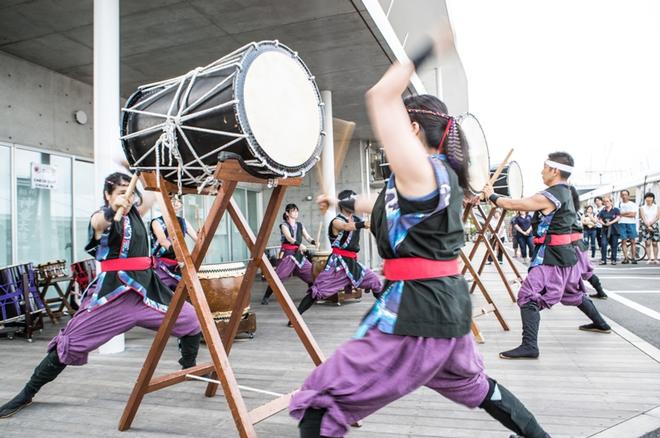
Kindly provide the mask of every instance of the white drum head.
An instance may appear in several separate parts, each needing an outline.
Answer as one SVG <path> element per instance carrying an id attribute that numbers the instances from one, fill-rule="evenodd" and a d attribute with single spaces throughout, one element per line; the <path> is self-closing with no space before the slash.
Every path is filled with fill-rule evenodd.
<path id="1" fill-rule="evenodd" d="M 474 115 L 470 113 L 466 113 L 458 117 L 458 122 L 469 145 L 469 151 L 470 165 L 468 170 L 470 191 L 474 194 L 481 192 L 484 186 L 489 182 L 490 172 L 490 161 L 488 147 L 485 135 L 479 122 Z"/>
<path id="2" fill-rule="evenodd" d="M 287 167 L 301 166 L 313 156 L 318 145 L 322 129 L 322 120 L 319 94 L 315 84 L 309 73 L 300 60 L 291 53 L 281 50 L 261 51 L 249 65 L 244 81 L 243 104 L 249 127 L 258 144 L 272 161 Z"/>
<path id="3" fill-rule="evenodd" d="M 509 164 L 507 179 L 507 183 L 510 197 L 514 199 L 519 199 L 523 197 L 523 177 L 521 169 L 519 165 L 516 161 L 511 161 Z"/>

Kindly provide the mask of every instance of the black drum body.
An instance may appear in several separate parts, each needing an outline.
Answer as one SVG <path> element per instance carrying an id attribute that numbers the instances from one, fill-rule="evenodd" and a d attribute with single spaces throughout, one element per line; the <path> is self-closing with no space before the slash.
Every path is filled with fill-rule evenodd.
<path id="1" fill-rule="evenodd" d="M 515 161 L 510 161 L 503 169 L 498 178 L 493 184 L 493 188 L 495 193 L 515 199 L 519 199 L 523 197 L 523 176 L 519 164 Z M 490 171 L 491 177 L 496 172 L 497 167 L 492 167 Z"/>
<path id="2" fill-rule="evenodd" d="M 198 68 L 181 77 L 141 87 L 129 98 L 123 111 L 121 124 L 122 146 L 131 167 L 146 170 L 158 170 L 168 181 L 180 181 L 184 187 L 198 187 L 213 174 L 220 153 L 225 152 L 241 160 L 242 167 L 252 175 L 263 179 L 302 176 L 313 167 L 320 158 L 323 130 L 323 114 L 320 94 L 313 77 L 298 55 L 287 47 L 275 41 L 265 41 L 248 45 L 203 68 Z"/>

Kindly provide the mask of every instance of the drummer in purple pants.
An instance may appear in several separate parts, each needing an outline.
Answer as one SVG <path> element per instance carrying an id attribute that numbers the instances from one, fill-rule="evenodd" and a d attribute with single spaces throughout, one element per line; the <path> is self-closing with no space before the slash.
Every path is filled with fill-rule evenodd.
<path id="1" fill-rule="evenodd" d="M 121 173 L 113 173 L 106 178 L 104 186 L 105 205 L 90 218 L 90 241 L 85 249 L 100 262 L 100 273 L 87 290 L 80 309 L 54 339 L 47 345 L 48 354 L 35 369 L 33 375 L 19 394 L 0 408 L 0 418 L 9 417 L 32 402 L 34 395 L 47 383 L 55 379 L 67 365 L 83 365 L 87 363 L 89 353 L 105 343 L 115 336 L 126 332 L 136 326 L 156 330 L 160 327 L 173 294 L 171 290 L 161 282 L 152 268 L 149 244 L 148 233 L 141 216 L 148 211 L 154 200 L 153 195 L 138 205 L 133 205 L 133 197 L 125 196 L 130 179 L 128 175 Z M 199 323 L 194 310 L 189 303 L 184 303 L 182 310 L 171 333 L 180 338 L 181 358 L 179 362 L 184 369 L 195 365 L 201 336 Z M 119 222 L 114 221 L 114 214 L 122 206 L 126 213 Z"/>
<path id="2" fill-rule="evenodd" d="M 152 254 L 154 258 L 154 270 L 162 282 L 172 290 L 175 290 L 181 278 L 181 271 L 178 264 L 170 236 L 164 218 L 161 216 L 152 220 L 150 226 L 151 230 L 152 250 Z M 179 223 L 183 232 L 184 238 L 187 234 L 193 241 L 197 242 L 197 234 L 193 228 L 188 224 L 184 217 L 179 216 L 183 205 L 178 195 L 174 195 L 171 201 Z"/>
<path id="3" fill-rule="evenodd" d="M 298 306 L 298 310 L 301 315 L 312 306 L 315 301 L 326 299 L 340 291 L 346 288 L 362 288 L 377 295 L 382 290 L 382 282 L 375 273 L 358 262 L 357 257 L 360 247 L 360 230 L 368 227 L 368 223 L 353 214 L 352 209 L 340 206 L 340 212 L 330 223 L 328 233 L 332 249 L 332 253 L 329 257 L 324 268 L 319 274 L 307 294 Z M 338 199 L 347 201 L 355 197 L 356 193 L 351 190 L 344 190 L 338 194 Z"/>
<path id="4" fill-rule="evenodd" d="M 433 95 L 409 96 L 403 103 L 401 98 L 414 71 L 413 65 L 395 63 L 367 94 L 367 105 L 374 132 L 387 154 L 392 175 L 375 202 L 362 196 L 340 201 L 322 195 L 319 199 L 322 209 L 337 202 L 341 208 L 371 214 L 371 230 L 375 237 L 379 254 L 384 260 L 384 273 L 387 280 L 384 291 L 362 322 L 354 339 L 342 344 L 329 359 L 312 371 L 290 402 L 290 414 L 299 421 L 300 438 L 341 437 L 346 435 L 350 425 L 422 386 L 426 386 L 455 402 L 471 408 L 480 407 L 508 428 L 525 437 L 548 437 L 533 416 L 510 391 L 486 375 L 482 360 L 470 331 L 472 308 L 467 284 L 460 272 L 458 257 L 464 242 L 462 219 L 463 188 L 468 184 L 468 145 L 455 119 L 447 115 L 447 107 Z M 417 59 L 416 65 L 432 51 L 428 50 Z"/>
<path id="5" fill-rule="evenodd" d="M 295 204 L 291 203 L 286 205 L 283 217 L 283 221 L 280 225 L 281 243 L 281 252 L 282 256 L 277 264 L 276 271 L 279 278 L 283 281 L 293 276 L 298 277 L 311 287 L 312 281 L 312 272 L 313 268 L 311 263 L 304 255 L 305 248 L 302 243 L 303 239 L 315 246 L 317 243 L 309 234 L 301 222 L 296 221 L 299 215 L 299 209 Z M 272 288 L 268 285 L 261 302 L 262 305 L 267 305 L 270 297 L 273 293 Z"/>
<path id="6" fill-rule="evenodd" d="M 574 205 L 572 192 L 567 181 L 573 171 L 574 161 L 570 154 L 563 152 L 555 152 L 548 155 L 541 173 L 546 189 L 527 198 L 521 199 L 511 199 L 495 194 L 491 186 L 487 185 L 483 192 L 496 206 L 510 210 L 534 211 L 532 222 L 535 246 L 528 273 L 518 293 L 517 302 L 520 308 L 522 324 L 522 342 L 519 347 L 499 353 L 502 359 L 535 359 L 539 357 L 539 350 L 537 341 L 540 322 L 540 312 L 551 307 L 560 302 L 565 305 L 576 306 L 593 322 L 579 327 L 580 330 L 604 333 L 609 333 L 611 328 L 602 317 L 591 300 L 586 294 L 586 288 L 583 282 L 583 267 L 578 263 L 580 252 L 573 246 L 573 234 L 580 238 L 576 231 L 577 211 Z"/>

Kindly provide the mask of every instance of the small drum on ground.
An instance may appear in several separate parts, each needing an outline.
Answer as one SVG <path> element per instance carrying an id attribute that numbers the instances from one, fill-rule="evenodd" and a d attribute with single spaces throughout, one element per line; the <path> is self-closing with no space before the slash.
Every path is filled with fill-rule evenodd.
<path id="1" fill-rule="evenodd" d="M 494 182 L 493 187 L 495 193 L 515 199 L 519 199 L 523 197 L 523 176 L 519 164 L 515 161 L 510 161 L 504 168 L 497 180 Z M 490 169 L 491 177 L 496 172 L 497 166 Z"/>
<path id="2" fill-rule="evenodd" d="M 473 196 L 481 193 L 485 185 L 489 182 L 490 172 L 490 159 L 488 146 L 484 132 L 481 125 L 476 117 L 470 113 L 466 113 L 456 117 L 462 132 L 469 146 L 469 166 L 468 170 L 469 178 L 469 190 Z"/>
<path id="3" fill-rule="evenodd" d="M 202 265 L 198 271 L 198 276 L 215 322 L 221 335 L 225 329 L 231 316 L 244 276 L 246 269 L 245 265 L 241 262 L 229 263 L 209 265 Z M 239 332 L 248 333 L 251 338 L 256 330 L 256 315 L 250 311 L 250 305 L 243 309 L 241 322 L 239 326 Z"/>
<path id="4" fill-rule="evenodd" d="M 42 322 L 41 318 L 31 318 L 31 316 L 45 312 L 45 308 L 37 289 L 36 282 L 36 274 L 31 263 L 10 266 L 0 269 L 0 325 L 13 326 L 23 327 L 18 330 L 25 330 L 28 341 L 32 342 L 32 333 L 35 328 L 42 327 Z M 28 299 L 26 304 L 24 289 L 24 274 L 27 274 Z M 29 319 L 26 314 L 26 308 L 30 315 Z M 28 322 L 32 319 L 31 326 Z"/>
<path id="5" fill-rule="evenodd" d="M 38 284 L 43 284 L 50 280 L 67 276 L 66 267 L 66 260 L 56 260 L 36 265 L 37 276 L 37 280 Z"/>
<path id="6" fill-rule="evenodd" d="M 295 52 L 275 40 L 251 43 L 202 68 L 198 68 L 180 77 L 140 87 L 128 100 L 124 109 L 121 126 L 122 145 L 129 164 L 134 168 L 160 171 L 164 178 L 172 182 L 180 182 L 183 186 L 197 188 L 213 183 L 212 177 L 221 152 L 229 153 L 239 158 L 244 169 L 254 176 L 265 179 L 303 176 L 319 161 L 322 145 L 323 123 L 322 104 L 319 91 L 311 73 Z"/>
<path id="7" fill-rule="evenodd" d="M 313 279 L 316 280 L 320 272 L 324 270 L 328 259 L 331 254 L 331 251 L 321 251 L 314 253 L 311 257 L 311 262 L 313 267 L 312 274 Z"/>

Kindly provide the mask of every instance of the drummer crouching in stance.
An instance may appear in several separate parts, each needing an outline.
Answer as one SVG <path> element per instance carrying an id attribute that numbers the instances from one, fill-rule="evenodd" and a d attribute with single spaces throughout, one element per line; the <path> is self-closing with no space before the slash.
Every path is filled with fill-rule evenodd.
<path id="1" fill-rule="evenodd" d="M 348 201 L 339 201 L 339 206 L 363 213 L 371 212 L 371 231 L 375 236 L 379 254 L 384 260 L 385 290 L 362 321 L 355 338 L 341 345 L 327 361 L 315 368 L 292 398 L 289 408 L 292 416 L 300 421 L 299 426 L 301 438 L 344 437 L 352 424 L 420 387 L 426 386 L 455 402 L 471 408 L 481 407 L 506 427 L 525 437 L 548 437 L 533 416 L 511 392 L 486 375 L 481 357 L 470 331 L 472 307 L 466 281 L 460 273 L 458 258 L 464 239 L 461 211 L 463 202 L 463 187 L 467 186 L 468 147 L 455 120 L 447 115 L 447 107 L 431 95 L 409 97 L 403 103 L 401 99 L 414 70 L 413 65 L 395 63 L 367 94 L 367 105 L 374 132 L 385 149 L 393 176 L 374 202 L 362 196 Z M 321 206 L 337 202 L 323 195 L 319 200 Z"/>
<path id="2" fill-rule="evenodd" d="M 181 271 L 177 261 L 172 242 L 163 215 L 152 220 L 150 225 L 152 241 L 152 255 L 154 258 L 154 270 L 161 281 L 173 291 L 175 290 L 181 278 Z M 196 242 L 197 240 L 197 233 L 188 223 L 185 218 L 179 215 L 182 209 L 182 203 L 178 195 L 174 195 L 171 200 L 178 221 L 184 236 L 187 235 Z"/>
<path id="3" fill-rule="evenodd" d="M 301 222 L 296 221 L 299 215 L 299 209 L 295 204 L 291 203 L 286 205 L 283 217 L 283 221 L 280 225 L 281 243 L 281 250 L 282 256 L 277 265 L 276 272 L 281 281 L 283 281 L 294 275 L 301 279 L 311 287 L 312 283 L 312 275 L 313 267 L 311 263 L 304 255 L 305 246 L 302 243 L 303 238 L 312 245 L 318 244 L 309 234 Z M 261 302 L 262 305 L 268 305 L 270 296 L 273 294 L 272 288 L 268 285 Z"/>
<path id="4" fill-rule="evenodd" d="M 368 228 L 369 224 L 354 214 L 353 204 L 357 193 L 351 190 L 344 190 L 338 194 L 340 212 L 330 223 L 328 233 L 332 249 L 332 253 L 329 257 L 324 268 L 319 274 L 308 293 L 299 304 L 298 310 L 301 315 L 312 306 L 315 301 L 325 299 L 346 288 L 362 288 L 377 295 L 382 290 L 382 282 L 374 272 L 360 264 L 357 259 L 360 248 L 360 229 Z"/>
<path id="5" fill-rule="evenodd" d="M 47 383 L 55 379 L 67 365 L 83 365 L 87 363 L 89 353 L 105 343 L 115 336 L 126 332 L 135 326 L 156 330 L 160 327 L 173 294 L 171 290 L 161 282 L 152 268 L 147 230 L 141 218 L 150 208 L 154 200 L 153 195 L 147 197 L 138 205 L 133 205 L 133 197 L 125 196 L 130 179 L 128 175 L 121 173 L 113 173 L 106 178 L 104 186 L 105 205 L 90 218 L 90 241 L 85 249 L 101 263 L 100 273 L 86 292 L 79 310 L 47 347 L 48 354 L 35 369 L 33 375 L 19 394 L 0 408 L 0 418 L 9 417 L 32 402 L 34 395 Z M 171 334 L 180 338 L 181 358 L 179 362 L 184 369 L 195 365 L 201 336 L 199 323 L 193 308 L 189 303 L 185 303 Z M 121 207 L 127 212 L 119 222 L 114 221 L 115 212 Z"/>
<path id="6" fill-rule="evenodd" d="M 567 181 L 573 170 L 574 160 L 568 153 L 562 152 L 550 153 L 541 172 L 546 189 L 528 198 L 520 199 L 511 199 L 495 194 L 491 186 L 487 185 L 483 193 L 498 207 L 512 210 L 533 211 L 532 225 L 535 247 L 531 259 L 529 271 L 518 293 L 517 302 L 520 308 L 522 323 L 522 344 L 517 348 L 500 353 L 502 359 L 535 359 L 539 357 L 538 336 L 541 310 L 550 308 L 560 302 L 565 305 L 577 306 L 593 323 L 579 326 L 580 330 L 609 333 L 611 328 L 604 320 L 586 293 L 586 288 L 583 282 L 582 271 L 572 240 L 577 214 L 570 188 Z"/>

